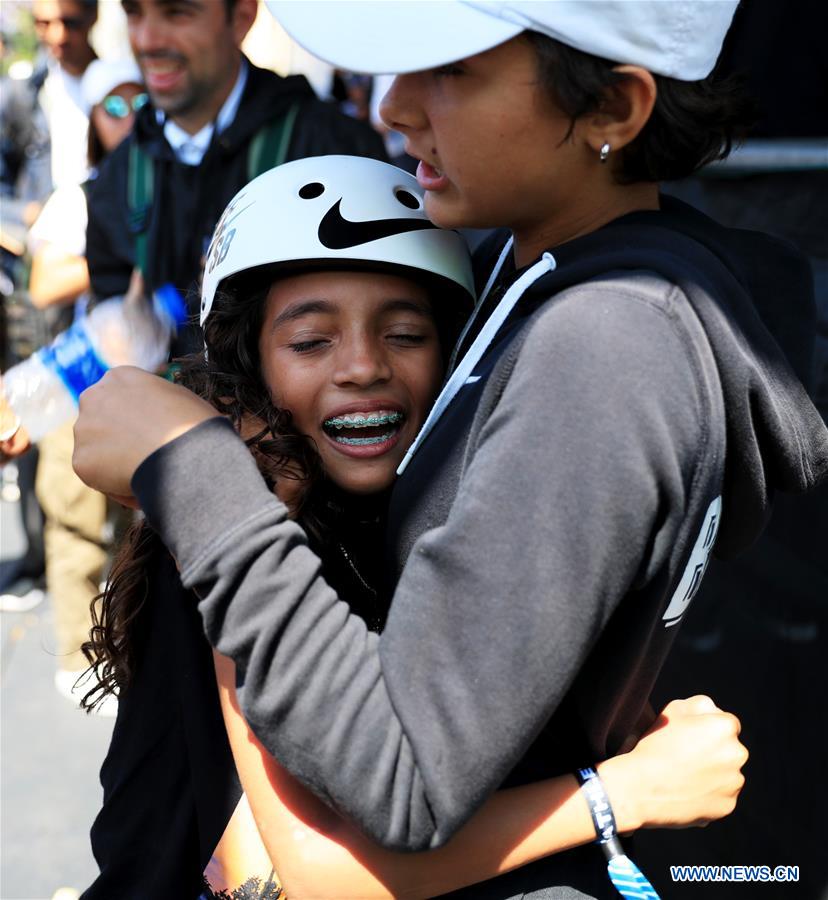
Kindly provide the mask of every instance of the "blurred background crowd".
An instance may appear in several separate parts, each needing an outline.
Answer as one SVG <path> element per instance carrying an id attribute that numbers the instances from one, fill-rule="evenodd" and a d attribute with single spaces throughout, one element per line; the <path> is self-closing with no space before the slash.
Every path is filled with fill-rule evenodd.
<path id="1" fill-rule="evenodd" d="M 103 160 L 132 130 L 136 114 L 150 99 L 142 75 L 131 54 L 124 11 L 120 3 L 79 0 L 3 2 L 2 177 L 2 337 L 3 371 L 83 317 L 93 284 L 100 298 L 125 292 L 110 256 L 99 263 L 101 284 L 96 284 L 96 266 L 86 264 L 87 197 Z M 57 667 L 55 685 L 70 700 L 77 674 L 86 666 L 78 648 L 88 632 L 88 606 L 105 571 L 107 552 L 124 516 L 79 482 L 71 471 L 71 427 L 68 423 L 3 469 L 3 497 L 19 504 L 26 545 L 25 555 L 4 563 L 0 575 L 0 610 L 25 613 L 43 602 L 47 588 L 55 606 Z M 352 73 L 335 71 L 296 46 L 262 7 L 242 47 L 251 64 L 285 75 L 304 74 L 317 95 L 355 120 L 378 123 L 393 156 L 401 148 L 381 125 L 372 103 L 372 79 Z M 216 204 L 193 211 L 186 223 L 208 237 L 215 224 Z M 199 260 L 170 263 L 185 288 L 197 280 Z M 207 165 L 197 158 L 185 160 L 196 180 L 181 187 L 185 189 L 207 182 Z M 349 149 L 382 156 L 381 139 L 360 138 Z M 205 76 L 222 82 L 237 73 L 218 62 L 208 67 Z M 151 43 L 157 39 L 150 34 L 149 53 L 173 55 L 182 51 Z M 320 140 L 314 152 L 337 149 L 335 138 L 327 146 Z M 221 194 L 230 195 L 244 182 L 236 178 Z M 160 277 L 148 270 L 150 287 L 158 287 Z M 103 229 L 110 229 L 109 208 L 104 208 Z M 88 255 L 108 251 L 92 245 Z M 217 49 L 204 42 L 208 54 Z"/>
<path id="2" fill-rule="evenodd" d="M 208 238 L 224 205 L 249 176 L 286 159 L 339 151 L 384 157 L 412 169 L 400 136 L 382 126 L 377 112 L 386 79 L 333 70 L 295 45 L 256 0 L 123 0 L 1 0 L 0 10 L 0 361 L 5 372 L 85 315 L 89 299 L 124 294 L 136 266 L 150 292 L 171 280 L 186 296 L 199 277 L 202 258 L 182 249 L 181 236 Z M 825 492 L 779 505 L 769 530 L 752 552 L 736 564 L 710 570 L 661 682 L 659 702 L 704 691 L 740 716 L 752 757 L 737 814 L 703 831 L 650 834 L 639 839 L 644 868 L 649 854 L 677 863 L 799 864 L 803 877 L 798 885 L 720 885 L 719 895 L 761 890 L 765 897 L 828 897 L 828 876 L 820 848 L 821 812 L 828 803 L 828 782 L 819 772 L 807 797 L 793 771 L 821 756 L 828 739 L 824 702 L 828 684 L 823 654 L 828 648 L 828 518 Z M 97 808 L 94 774 L 105 749 L 109 726 L 86 721 L 76 709 L 91 599 L 99 592 L 114 542 L 128 520 L 126 512 L 84 486 L 71 471 L 72 423 L 67 423 L 0 468 L 0 609 L 2 613 L 3 823 L 0 897 L 48 897 L 61 883 L 91 876 L 85 812 Z M 775 328 L 807 335 L 814 352 L 792 363 L 828 418 L 828 71 L 822 45 L 828 24 L 823 6 L 802 1 L 748 0 L 725 47 L 723 64 L 749 80 L 761 112 L 751 139 L 728 160 L 671 190 L 726 224 L 771 232 L 794 243 L 812 260 L 817 309 L 781 297 Z M 31 887 L 30 861 L 51 850 L 33 832 L 45 807 L 70 839 L 39 886 Z M 86 791 L 71 775 L 70 760 L 92 774 L 93 798 L 54 801 L 54 783 Z M 243 40 L 241 67 L 228 17 L 236 3 L 249 6 L 255 20 Z M 198 336 L 184 329 L 173 352 L 197 346 Z M 131 133 L 140 154 L 116 150 Z M 55 742 L 48 726 L 73 718 Z M 111 698 L 97 712 L 111 718 L 118 706 Z M 135 188 L 145 167 L 152 168 L 148 187 Z M 674 896 L 700 888 L 675 884 Z M 25 743 L 30 733 L 46 755 Z M 182 89 L 179 71 L 194 75 Z M 22 654 L 40 654 L 36 666 Z"/>

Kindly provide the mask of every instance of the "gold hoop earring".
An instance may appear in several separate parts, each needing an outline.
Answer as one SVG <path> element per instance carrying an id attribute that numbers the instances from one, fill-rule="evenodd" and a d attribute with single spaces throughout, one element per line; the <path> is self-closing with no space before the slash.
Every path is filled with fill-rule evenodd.
<path id="1" fill-rule="evenodd" d="M 608 142 L 604 142 L 600 149 L 599 154 L 599 159 L 600 163 L 605 164 L 608 158 L 611 151 L 611 146 Z"/>

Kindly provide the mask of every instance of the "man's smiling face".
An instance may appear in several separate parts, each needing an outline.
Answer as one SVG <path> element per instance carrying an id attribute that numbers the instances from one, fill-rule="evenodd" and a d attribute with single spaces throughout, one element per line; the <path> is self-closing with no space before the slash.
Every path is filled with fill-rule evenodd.
<path id="1" fill-rule="evenodd" d="M 255 17 L 255 0 L 236 0 L 231 6 L 224 0 L 121 0 L 127 19 L 130 43 L 155 107 L 165 112 L 183 128 L 193 133 L 213 119 L 231 90 L 237 76 L 240 62 L 239 45 Z"/>

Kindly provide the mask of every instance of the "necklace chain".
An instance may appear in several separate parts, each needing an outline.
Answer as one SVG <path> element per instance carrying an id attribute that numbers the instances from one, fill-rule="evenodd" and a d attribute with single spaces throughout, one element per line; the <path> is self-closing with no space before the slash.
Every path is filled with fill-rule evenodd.
<path id="1" fill-rule="evenodd" d="M 377 596 L 377 591 L 368 584 L 359 571 L 345 547 L 341 542 L 338 542 L 338 546 L 345 560 L 363 587 L 375 597 Z"/>

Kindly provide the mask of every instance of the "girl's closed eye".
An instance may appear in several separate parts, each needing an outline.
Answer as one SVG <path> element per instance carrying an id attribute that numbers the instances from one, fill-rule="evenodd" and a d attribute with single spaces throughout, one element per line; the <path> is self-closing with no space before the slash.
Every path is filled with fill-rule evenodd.
<path id="1" fill-rule="evenodd" d="M 319 338 L 311 338 L 309 339 L 291 342 L 287 345 L 292 351 L 299 354 L 306 353 L 319 349 L 328 344 L 327 339 Z"/>
<path id="2" fill-rule="evenodd" d="M 429 340 L 430 336 L 418 330 L 401 330 L 393 332 L 388 335 L 388 339 L 395 344 L 406 346 L 421 346 Z"/>

